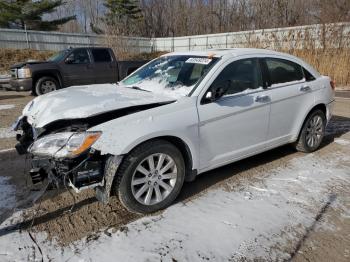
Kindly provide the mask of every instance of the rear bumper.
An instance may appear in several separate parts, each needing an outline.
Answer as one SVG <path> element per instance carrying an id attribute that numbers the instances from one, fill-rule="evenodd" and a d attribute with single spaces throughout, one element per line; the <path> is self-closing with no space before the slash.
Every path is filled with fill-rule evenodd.
<path id="1" fill-rule="evenodd" d="M 32 78 L 27 78 L 25 79 L 11 79 L 9 83 L 10 85 L 9 89 L 16 91 L 28 91 L 32 90 Z"/>

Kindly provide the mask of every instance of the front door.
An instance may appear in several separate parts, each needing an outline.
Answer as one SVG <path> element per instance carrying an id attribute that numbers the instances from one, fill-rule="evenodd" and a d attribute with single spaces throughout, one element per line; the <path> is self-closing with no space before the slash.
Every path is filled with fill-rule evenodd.
<path id="1" fill-rule="evenodd" d="M 64 85 L 65 87 L 79 85 L 94 84 L 94 73 L 93 68 L 90 57 L 88 53 L 87 49 L 82 48 L 80 49 L 76 49 L 69 54 L 63 63 L 60 67 L 60 71 L 61 71 L 63 75 Z"/>
<path id="2" fill-rule="evenodd" d="M 266 95 L 266 91 L 263 87 L 260 67 L 257 58 L 248 58 L 231 62 L 227 62 L 222 70 L 215 79 L 208 90 L 208 92 L 220 86 L 229 85 L 225 89 L 226 91 L 222 97 L 212 102 L 208 102 L 205 97 L 198 106 L 199 119 L 200 153 L 200 165 L 202 170 L 216 167 L 251 154 L 263 148 L 267 135 L 269 119 L 270 103 L 270 98 Z"/>

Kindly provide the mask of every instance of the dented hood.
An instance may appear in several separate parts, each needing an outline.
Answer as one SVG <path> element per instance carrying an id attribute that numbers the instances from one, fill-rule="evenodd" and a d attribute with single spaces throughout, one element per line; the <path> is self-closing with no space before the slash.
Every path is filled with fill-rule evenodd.
<path id="1" fill-rule="evenodd" d="M 100 114 L 106 112 L 119 109 L 142 105 L 175 101 L 175 99 L 173 98 L 145 91 L 137 90 L 113 84 L 103 84 L 99 85 L 78 86 L 59 90 L 36 98 L 26 105 L 23 111 L 23 116 L 27 116 L 28 122 L 34 126 L 32 127 L 40 128 L 54 121 L 65 119 L 80 119 Z"/>

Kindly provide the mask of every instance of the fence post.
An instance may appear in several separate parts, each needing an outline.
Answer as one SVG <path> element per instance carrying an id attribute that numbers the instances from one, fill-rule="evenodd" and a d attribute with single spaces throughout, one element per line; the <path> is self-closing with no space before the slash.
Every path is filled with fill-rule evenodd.
<path id="1" fill-rule="evenodd" d="M 191 37 L 189 37 L 189 42 L 188 40 L 189 44 L 189 52 L 191 49 Z"/>
<path id="2" fill-rule="evenodd" d="M 206 49 L 208 49 L 208 35 L 206 38 Z"/>
<path id="3" fill-rule="evenodd" d="M 226 34 L 226 49 L 228 46 L 228 34 Z"/>
<path id="4" fill-rule="evenodd" d="M 24 24 L 25 35 L 26 37 L 27 48 L 30 49 L 29 39 L 27 29 L 26 28 L 26 24 Z"/>

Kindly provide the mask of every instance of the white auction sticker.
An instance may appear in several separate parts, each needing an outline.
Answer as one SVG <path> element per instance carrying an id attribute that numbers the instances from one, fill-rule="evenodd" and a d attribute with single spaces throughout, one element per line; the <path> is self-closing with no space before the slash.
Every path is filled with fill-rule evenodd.
<path id="1" fill-rule="evenodd" d="M 190 59 L 186 60 L 186 63 L 204 64 L 205 65 L 209 64 L 212 60 L 212 59 L 201 57 L 194 57 L 192 58 L 188 58 Z"/>

